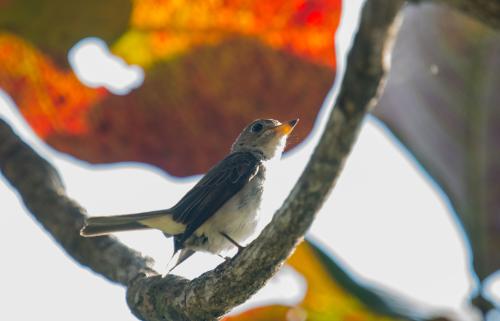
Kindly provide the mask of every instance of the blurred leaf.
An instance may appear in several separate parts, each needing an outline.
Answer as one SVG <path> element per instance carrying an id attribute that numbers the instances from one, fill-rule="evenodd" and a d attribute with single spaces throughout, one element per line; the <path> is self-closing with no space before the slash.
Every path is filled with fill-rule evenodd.
<path id="1" fill-rule="evenodd" d="M 2 0 L 0 4 L 0 29 L 16 34 L 33 44 L 51 57 L 56 62 L 62 66 L 66 64 L 66 56 L 69 49 L 83 37 L 92 36 L 101 38 L 109 43 L 115 41 L 127 28 L 131 11 L 131 2 L 119 0 L 95 0 L 77 1 L 55 0 Z"/>
<path id="2" fill-rule="evenodd" d="M 187 51 L 194 47 L 206 45 L 214 45 L 234 36 L 252 37 L 274 49 L 283 49 L 291 53 L 321 64 L 334 66 L 335 60 L 332 54 L 332 38 L 340 17 L 340 2 L 321 0 L 289 0 L 255 1 L 242 0 L 222 1 L 185 0 L 181 1 L 142 0 L 134 2 L 130 29 L 114 46 L 114 51 L 131 63 L 148 66 L 158 60 L 169 58 Z"/>
<path id="3" fill-rule="evenodd" d="M 293 311 L 293 307 L 284 306 L 276 305 L 257 307 L 244 312 L 234 316 L 229 316 L 222 319 L 222 321 L 301 321 L 305 319 L 292 319 L 288 318 L 289 311 Z"/>
<path id="4" fill-rule="evenodd" d="M 393 54 L 393 63 L 386 89 L 374 112 L 376 116 L 383 120 L 395 134 L 410 150 L 448 195 L 463 224 L 472 244 L 475 269 L 481 280 L 500 268 L 500 66 L 500 34 L 461 14 L 433 5 L 406 8 L 404 22 L 398 37 Z"/>
<path id="5" fill-rule="evenodd" d="M 82 85 L 72 72 L 63 70 L 53 64 L 51 60 L 28 43 L 14 35 L 0 32 L 0 87 L 12 95 L 23 115 L 33 128 L 37 134 L 43 138 L 55 132 L 64 132 L 75 135 L 81 134 L 89 129 L 86 116 L 90 108 L 107 93 L 101 89 L 92 89 Z"/>
<path id="6" fill-rule="evenodd" d="M 226 317 L 223 321 L 232 321 L 253 320 L 257 321 L 270 320 L 277 321 L 281 320 L 288 321 L 301 320 L 316 321 L 344 320 L 349 321 L 386 321 L 406 319 L 413 319 L 409 316 L 406 316 L 389 305 L 387 301 L 379 295 L 352 278 L 331 256 L 327 254 L 319 247 L 308 241 L 306 241 L 299 245 L 294 253 L 286 262 L 305 278 L 307 285 L 307 291 L 302 301 L 296 306 L 287 307 L 278 305 L 274 305 L 256 308 L 231 317 Z"/>
<path id="7" fill-rule="evenodd" d="M 48 142 L 57 148 L 93 162 L 114 162 L 126 160 L 147 162 L 166 169 L 171 173 L 181 176 L 204 172 L 227 153 L 233 141 L 248 122 L 257 118 L 268 117 L 284 120 L 300 117 L 301 122 L 294 134 L 293 144 L 303 139 L 312 127 L 316 115 L 333 80 L 333 72 L 284 52 L 276 51 L 251 38 L 236 38 L 212 47 L 203 47 L 171 60 L 159 63 L 148 74 L 142 87 L 126 96 L 108 95 L 89 112 L 89 130 L 81 135 L 56 133 L 47 137 Z"/>
<path id="8" fill-rule="evenodd" d="M 100 22 L 107 19 L 112 6 L 90 4 L 81 18 L 68 22 L 66 18 L 80 14 L 78 5 L 62 20 L 50 10 L 61 1 L 1 1 L 0 27 L 3 37 L 3 47 L 9 49 L 8 60 L 0 60 L 0 86 L 10 94 L 35 131 L 55 148 L 94 163 L 106 163 L 124 161 L 140 161 L 156 165 L 175 175 L 185 176 L 204 172 L 227 153 L 232 142 L 243 127 L 255 118 L 270 117 L 285 120 L 300 117 L 301 121 L 291 145 L 298 143 L 309 133 L 323 100 L 333 81 L 335 64 L 334 35 L 340 16 L 340 0 L 208 1 L 174 1 L 152 0 L 133 1 L 130 14 L 125 7 L 111 13 L 113 26 L 104 35 L 93 29 L 105 28 Z M 59 64 L 62 55 L 83 36 L 103 36 L 115 53 L 122 56 L 130 63 L 136 63 L 145 67 L 145 81 L 142 87 L 124 96 L 116 96 L 103 89 L 90 89 L 80 84 L 73 73 Z M 32 19 L 40 28 L 29 25 L 34 8 L 43 14 Z M 123 31 L 119 22 L 124 17 L 130 20 L 128 29 Z M 61 12 L 72 10 L 69 4 L 61 5 Z M 95 24 L 84 19 L 89 11 Z M 16 57 L 37 57 L 30 59 L 16 61 Z"/>

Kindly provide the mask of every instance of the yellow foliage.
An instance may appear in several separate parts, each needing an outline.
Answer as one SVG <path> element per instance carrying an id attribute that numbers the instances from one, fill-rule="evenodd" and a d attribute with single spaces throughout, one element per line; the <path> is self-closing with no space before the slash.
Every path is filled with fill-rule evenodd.
<path id="1" fill-rule="evenodd" d="M 287 263 L 303 276 L 307 282 L 307 290 L 303 300 L 295 307 L 291 307 L 276 305 L 255 308 L 235 316 L 225 318 L 224 321 L 299 321 L 330 321 L 334 320 L 343 321 L 394 321 L 395 319 L 377 314 L 373 312 L 363 304 L 354 296 L 340 286 L 319 258 L 312 247 L 306 242 L 304 242 L 297 247 L 295 252 L 289 259 Z"/>

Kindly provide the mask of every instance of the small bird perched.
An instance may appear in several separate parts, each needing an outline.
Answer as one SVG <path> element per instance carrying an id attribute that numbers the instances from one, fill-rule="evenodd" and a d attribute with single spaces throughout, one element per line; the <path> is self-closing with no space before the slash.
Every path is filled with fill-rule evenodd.
<path id="1" fill-rule="evenodd" d="M 217 254 L 234 246 L 239 250 L 243 247 L 239 244 L 254 232 L 257 225 L 257 216 L 261 201 L 266 172 L 266 161 L 281 156 L 288 136 L 296 125 L 298 119 L 284 123 L 271 119 L 259 119 L 248 125 L 240 134 L 232 146 L 229 154 L 205 174 L 203 178 L 175 205 L 169 209 L 133 214 L 114 216 L 88 217 L 80 233 L 84 237 L 98 236 L 121 231 L 155 228 L 163 232 L 165 236 L 174 238 L 174 254 L 180 251 L 174 268 L 190 256 L 196 251 L 203 251 Z"/>

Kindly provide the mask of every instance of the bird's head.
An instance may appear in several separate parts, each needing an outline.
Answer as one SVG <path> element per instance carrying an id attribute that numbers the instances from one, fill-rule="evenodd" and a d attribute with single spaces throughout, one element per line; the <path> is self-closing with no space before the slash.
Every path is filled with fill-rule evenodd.
<path id="1" fill-rule="evenodd" d="M 273 119 L 258 119 L 249 124 L 240 134 L 232 146 L 231 151 L 233 152 L 248 151 L 254 153 L 261 154 L 265 160 L 281 155 L 285 146 L 287 137 L 291 133 L 298 121 L 298 119 L 293 120 L 283 123 Z"/>

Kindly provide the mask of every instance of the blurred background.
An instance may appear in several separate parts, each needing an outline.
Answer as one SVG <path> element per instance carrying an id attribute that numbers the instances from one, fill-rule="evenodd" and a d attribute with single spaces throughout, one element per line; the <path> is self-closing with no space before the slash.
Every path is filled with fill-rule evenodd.
<path id="1" fill-rule="evenodd" d="M 334 101 L 347 54 L 359 20 L 362 0 L 184 1 L 151 0 L 66 2 L 61 0 L 0 0 L 0 114 L 28 144 L 58 168 L 70 195 L 92 215 L 115 214 L 166 208 L 174 204 L 206 171 L 226 154 L 240 130 L 254 118 L 301 119 L 282 161 L 273 165 L 262 209 L 262 228 L 271 218 L 299 176 L 315 146 Z M 389 320 L 420 319 L 481 320 L 481 313 L 470 305 L 472 299 L 480 307 L 489 301 L 487 320 L 500 320 L 500 183 L 500 125 L 500 33 L 447 7 L 428 4 L 404 8 L 404 21 L 396 41 L 387 87 L 375 110 L 365 121 L 358 140 L 336 186 L 308 234 L 309 242 L 301 245 L 285 267 L 251 300 L 234 310 L 226 320 Z M 5 223 L 0 225 L 0 249 L 5 259 L 0 276 L 0 319 L 98 320 L 103 319 L 136 320 L 127 308 L 124 289 L 77 265 L 27 213 L 15 191 L 0 177 L 0 206 Z M 163 272 L 172 254 L 172 244 L 159 232 L 150 231 L 118 234 L 121 241 L 155 258 L 158 270 Z M 192 278 L 216 266 L 222 259 L 199 252 L 174 272 Z"/>

